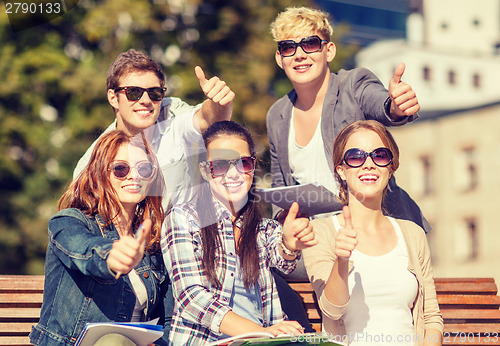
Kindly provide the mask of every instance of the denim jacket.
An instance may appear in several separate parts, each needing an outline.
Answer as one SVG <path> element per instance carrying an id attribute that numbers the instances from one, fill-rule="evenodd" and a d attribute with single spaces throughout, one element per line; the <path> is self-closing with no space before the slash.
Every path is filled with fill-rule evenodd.
<path id="1" fill-rule="evenodd" d="M 119 235 L 114 225 L 104 228 L 98 224 L 99 217 L 88 217 L 77 209 L 64 209 L 53 216 L 49 223 L 49 242 L 46 254 L 44 294 L 39 323 L 33 328 L 29 338 L 34 345 L 73 345 L 87 323 L 92 322 L 126 322 L 131 320 L 136 298 L 127 274 L 115 281 L 115 275 L 109 268 L 106 261 L 114 241 L 119 239 Z M 146 287 L 148 300 L 141 320 L 145 321 L 158 317 L 164 326 L 165 334 L 163 338 L 158 340 L 157 344 L 166 344 L 172 312 L 165 307 L 173 304 L 169 280 L 160 250 L 152 256 L 146 253 L 135 269 Z"/>

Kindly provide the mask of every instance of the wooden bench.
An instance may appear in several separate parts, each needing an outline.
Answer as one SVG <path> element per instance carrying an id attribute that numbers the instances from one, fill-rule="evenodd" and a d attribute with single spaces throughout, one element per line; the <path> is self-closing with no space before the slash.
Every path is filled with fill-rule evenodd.
<path id="1" fill-rule="evenodd" d="M 443 340 L 445 345 L 500 345 L 500 298 L 497 294 L 497 286 L 493 278 L 436 278 L 435 282 L 438 301 L 444 321 L 444 329 Z M 314 329 L 321 332 L 321 315 L 314 292 L 310 283 L 289 283 L 292 288 L 299 294 L 307 311 L 308 317 Z"/>
<path id="2" fill-rule="evenodd" d="M 497 286 L 492 278 L 436 278 L 435 281 L 439 305 L 445 322 L 444 345 L 500 345 L 500 299 L 498 295 Z M 0 345 L 30 345 L 28 336 L 32 325 L 38 323 L 43 296 L 43 285 L 44 277 L 40 275 L 0 275 Z M 317 331 L 321 331 L 321 315 L 310 283 L 289 283 L 300 296 L 307 310 L 309 319 Z"/>
<path id="3" fill-rule="evenodd" d="M 40 275 L 0 275 L 0 345 L 31 345 L 28 336 L 31 330 L 32 325 L 38 323 L 43 297 L 43 290 L 44 276 Z"/>

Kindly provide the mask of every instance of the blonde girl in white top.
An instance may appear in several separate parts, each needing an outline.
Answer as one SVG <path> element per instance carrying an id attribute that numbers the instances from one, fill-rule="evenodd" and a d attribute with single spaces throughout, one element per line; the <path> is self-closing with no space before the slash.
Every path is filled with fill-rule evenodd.
<path id="1" fill-rule="evenodd" d="M 442 345 L 442 319 L 439 313 L 431 271 L 428 275 L 430 265 L 414 260 L 415 254 L 430 261 L 423 231 L 418 226 L 387 217 L 383 211 L 382 203 L 389 179 L 399 166 L 399 150 L 393 138 L 384 126 L 373 120 L 353 122 L 341 131 L 335 141 L 333 157 L 336 178 L 340 186 L 340 200 L 345 205 L 342 212 L 326 220 L 317 220 L 323 225 L 329 222 L 330 228 L 321 234 L 325 228 L 314 226 L 319 238 L 334 239 L 333 248 L 321 244 L 304 252 L 304 259 L 309 277 L 319 298 L 325 325 L 325 317 L 340 321 L 342 336 L 350 345 L 411 345 L 415 344 Z M 409 233 L 401 231 L 402 226 L 422 233 L 423 242 L 416 242 L 403 235 Z M 422 315 L 425 322 L 419 323 Z"/>

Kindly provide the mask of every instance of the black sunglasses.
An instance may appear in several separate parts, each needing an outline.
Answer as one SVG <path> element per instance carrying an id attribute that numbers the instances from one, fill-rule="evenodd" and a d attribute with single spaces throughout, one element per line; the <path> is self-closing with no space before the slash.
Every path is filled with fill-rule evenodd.
<path id="1" fill-rule="evenodd" d="M 225 175 L 233 164 L 238 171 L 243 174 L 244 174 L 253 172 L 255 168 L 255 164 L 256 158 L 252 156 L 247 156 L 236 159 L 227 160 L 223 159 L 219 159 L 211 161 L 207 161 L 210 168 L 212 178 L 214 178 Z"/>
<path id="2" fill-rule="evenodd" d="M 128 176 L 132 169 L 132 168 L 136 169 L 137 173 L 141 178 L 146 180 L 151 179 L 155 172 L 156 168 L 151 162 L 147 161 L 143 161 L 137 162 L 135 166 L 131 167 L 129 163 L 125 161 L 115 161 L 110 164 L 109 168 L 112 172 L 116 179 L 123 180 Z"/>
<path id="3" fill-rule="evenodd" d="M 129 101 L 136 101 L 141 98 L 145 91 L 148 93 L 149 98 L 153 101 L 161 101 L 163 98 L 167 89 L 164 87 L 160 87 L 144 88 L 133 86 L 128 86 L 124 87 L 115 88 L 115 92 L 124 91 L 126 96 Z"/>
<path id="4" fill-rule="evenodd" d="M 382 147 L 374 150 L 370 153 L 365 152 L 364 150 L 355 148 L 347 150 L 344 155 L 344 162 L 350 167 L 356 168 L 362 166 L 365 162 L 369 155 L 372 159 L 374 164 L 380 167 L 385 167 L 392 163 L 393 155 L 391 151 L 387 148 Z"/>
<path id="5" fill-rule="evenodd" d="M 284 40 L 278 42 L 278 50 L 281 56 L 285 57 L 289 57 L 294 55 L 298 46 L 300 46 L 305 53 L 313 53 L 321 50 L 322 42 L 327 43 L 328 41 L 321 39 L 319 36 L 315 35 L 313 36 L 305 37 L 298 43 L 292 40 Z"/>

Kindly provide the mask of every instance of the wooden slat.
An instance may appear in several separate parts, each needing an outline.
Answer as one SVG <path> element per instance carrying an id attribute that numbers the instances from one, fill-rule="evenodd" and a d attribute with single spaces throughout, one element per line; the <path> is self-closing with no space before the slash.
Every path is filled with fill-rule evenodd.
<path id="1" fill-rule="evenodd" d="M 29 292 L 33 291 L 38 292 L 43 292 L 44 284 L 44 275 L 0 275 L 0 293 L 23 292 Z"/>
<path id="2" fill-rule="evenodd" d="M 480 321 L 500 323 L 500 310 L 488 309 L 467 310 L 461 309 L 442 309 L 441 312 L 444 320 L 463 320 L 472 323 L 475 321 Z M 498 331 L 500 334 L 500 329 Z"/>
<path id="3" fill-rule="evenodd" d="M 11 336 L 16 335 L 27 336 L 31 331 L 31 330 L 33 323 L 27 322 L 29 323 L 24 323 L 0 322 L 0 336 L 5 336 L 3 335 Z"/>
<path id="4" fill-rule="evenodd" d="M 289 285 L 292 288 L 297 292 L 312 292 L 312 286 L 310 283 L 300 282 L 290 282 Z"/>
<path id="5" fill-rule="evenodd" d="M 438 295 L 445 294 L 454 294 L 452 295 L 461 294 L 488 294 L 497 295 L 497 287 L 495 283 L 494 278 L 437 278 L 433 281 L 435 281 L 436 291 Z"/>
<path id="6" fill-rule="evenodd" d="M 446 323 L 444 326 L 444 331 L 445 335 L 451 333 L 467 333 L 471 332 L 477 334 L 490 333 L 491 336 L 494 332 L 499 332 L 498 336 L 500 340 L 500 330 L 498 330 L 499 326 L 498 324 L 480 323 L 457 323 L 459 324 L 453 323 Z"/>
<path id="7" fill-rule="evenodd" d="M 438 295 L 437 298 L 441 309 L 451 308 L 472 309 L 500 309 L 500 297 L 496 295 Z"/>
<path id="8" fill-rule="evenodd" d="M 304 304 L 315 304 L 316 300 L 314 295 L 311 291 L 311 293 L 302 293 L 301 296 L 302 299 Z"/>
<path id="9" fill-rule="evenodd" d="M 473 292 L 478 291 L 483 291 L 486 289 L 487 292 L 497 292 L 496 284 L 493 278 L 436 278 L 435 283 L 437 292 L 447 291 L 451 288 L 454 289 L 454 293 L 456 292 L 467 291 Z M 289 282 L 289 284 L 295 291 L 300 292 L 308 292 L 312 290 L 311 284 L 307 282 Z"/>
<path id="10" fill-rule="evenodd" d="M 0 311 L 0 321 L 19 320 L 39 320 L 41 308 L 2 308 Z"/>
<path id="11" fill-rule="evenodd" d="M 43 293 L 0 293 L 0 307 L 7 304 L 10 306 L 17 306 L 24 305 L 22 306 L 31 305 L 36 305 L 41 306 L 43 299 Z"/>
<path id="12" fill-rule="evenodd" d="M 486 294 L 497 295 L 497 285 L 493 282 L 461 282 L 463 283 L 457 282 L 439 283 L 439 282 L 435 284 L 437 294 Z"/>
<path id="13" fill-rule="evenodd" d="M 24 346 L 28 346 L 32 345 L 29 340 L 29 337 L 24 337 L 14 336 L 12 337 L 0 336 L 0 345 L 9 345 Z"/>
<path id="14" fill-rule="evenodd" d="M 311 323 L 313 329 L 317 331 L 317 332 L 321 332 L 321 323 Z"/>
<path id="15" fill-rule="evenodd" d="M 309 320 L 320 320 L 321 318 L 320 312 L 316 309 L 307 309 L 306 311 Z"/>
<path id="16" fill-rule="evenodd" d="M 479 278 L 471 277 L 467 277 L 463 278 L 436 278 L 434 279 L 435 283 L 452 283 L 461 282 L 459 283 L 472 282 L 479 283 L 483 282 L 495 283 L 494 278 L 488 277 L 477 277 Z"/>

